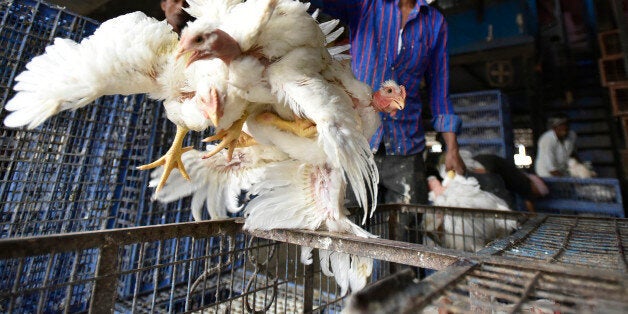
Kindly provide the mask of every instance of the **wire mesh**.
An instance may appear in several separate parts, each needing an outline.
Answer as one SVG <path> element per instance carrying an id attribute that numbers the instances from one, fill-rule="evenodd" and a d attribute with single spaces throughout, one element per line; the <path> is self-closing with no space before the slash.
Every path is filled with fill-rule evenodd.
<path id="1" fill-rule="evenodd" d="M 507 99 L 499 90 L 489 90 L 476 92 L 455 94 L 451 94 L 451 100 L 457 115 L 460 117 L 463 122 L 462 128 L 458 137 L 459 145 L 465 149 L 469 150 L 473 155 L 482 154 L 492 154 L 500 156 L 504 158 L 508 158 L 512 155 L 513 139 L 510 114 Z"/>
<path id="2" fill-rule="evenodd" d="M 561 273 L 524 267 L 486 263 L 482 263 L 468 269 L 462 276 L 455 278 L 442 290 L 430 295 L 430 299 L 422 299 L 422 304 L 419 308 L 428 313 L 435 313 L 439 311 L 451 313 L 485 312 L 504 313 L 529 312 L 534 313 L 584 313 L 624 312 L 627 308 L 625 301 L 624 280 L 610 277 L 602 278 L 584 274 L 578 275 Z M 445 276 L 438 278 L 432 278 L 431 283 L 437 281 Z M 428 284 L 427 280 L 424 285 Z"/>
<path id="3" fill-rule="evenodd" d="M 134 169 L 155 160 L 165 153 L 174 137 L 175 127 L 166 118 L 161 103 L 148 99 L 145 95 L 127 96 L 105 96 L 81 109 L 56 115 L 34 130 L 0 128 L 0 237 L 12 237 L 82 231 L 186 221 L 191 219 L 189 211 L 181 209 L 187 205 L 188 200 L 165 206 L 150 201 L 151 190 L 147 188 L 150 173 Z M 3 107 L 13 94 L 14 77 L 23 70 L 26 63 L 43 52 L 46 45 L 51 44 L 55 37 L 69 38 L 78 41 L 92 33 L 99 26 L 96 22 L 40 1 L 17 0 L 0 2 L 0 44 L 4 47 L 0 52 L 0 59 L 3 64 L 0 91 Z M 195 133 L 187 137 L 185 144 L 201 148 L 202 134 Z M 7 110 L 0 110 L 0 120 L 5 120 Z"/>
<path id="4" fill-rule="evenodd" d="M 273 313 L 310 311 L 330 313 L 339 312 L 342 306 L 342 296 L 334 281 L 322 274 L 316 257 L 311 267 L 300 263 L 300 246 L 253 237 L 239 231 L 240 225 L 231 220 L 214 221 L 58 235 L 38 238 L 21 238 L 0 240 L 0 266 L 3 278 L 0 295 L 0 308 L 4 312 L 73 312 L 100 309 L 114 309 L 121 312 L 155 313 L 195 311 L 201 313 L 248 313 L 252 311 L 267 311 Z M 97 255 L 99 262 L 97 268 L 92 267 L 93 263 L 84 260 Z M 36 272 L 26 264 L 35 262 L 43 266 Z M 135 261 L 127 258 L 134 250 L 140 256 Z M 174 256 L 164 250 L 165 246 L 174 246 Z M 156 254 L 145 254 L 154 247 Z M 186 249 L 187 244 L 196 249 Z"/>
<path id="5" fill-rule="evenodd" d="M 365 229 L 382 238 L 413 243 L 419 243 L 434 247 L 440 247 L 469 252 L 476 252 L 482 249 L 491 242 L 509 235 L 529 219 L 529 214 L 520 212 L 440 207 L 432 206 L 392 204 L 390 205 L 380 205 L 375 212 L 372 219 L 368 220 Z"/>
<path id="6" fill-rule="evenodd" d="M 483 252 L 500 256 L 515 258 L 520 261 L 529 260 L 543 261 L 544 263 L 612 270 L 625 273 L 627 269 L 627 262 L 624 244 L 628 239 L 628 221 L 621 219 L 603 219 L 569 216 L 550 216 L 545 218 L 532 221 L 529 228 L 524 228 L 508 240 L 502 240 Z"/>

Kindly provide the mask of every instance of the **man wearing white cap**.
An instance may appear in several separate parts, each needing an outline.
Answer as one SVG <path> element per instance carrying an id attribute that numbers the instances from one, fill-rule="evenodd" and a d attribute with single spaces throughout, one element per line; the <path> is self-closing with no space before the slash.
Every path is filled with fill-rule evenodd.
<path id="1" fill-rule="evenodd" d="M 568 118 L 564 115 L 560 115 L 549 119 L 548 124 L 551 129 L 547 131 L 539 138 L 538 145 L 538 149 L 535 164 L 535 170 L 537 174 L 542 177 L 559 176 L 569 176 L 568 165 L 568 160 L 575 152 L 575 144 L 577 136 L 574 131 L 570 131 Z"/>

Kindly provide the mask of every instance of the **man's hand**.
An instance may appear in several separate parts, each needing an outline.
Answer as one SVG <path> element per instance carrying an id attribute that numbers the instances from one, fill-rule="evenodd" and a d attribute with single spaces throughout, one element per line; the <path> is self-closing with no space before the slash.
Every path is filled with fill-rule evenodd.
<path id="1" fill-rule="evenodd" d="M 446 144 L 447 148 L 445 159 L 445 166 L 447 171 L 454 170 L 456 174 L 463 175 L 466 173 L 466 167 L 462 159 L 459 154 L 458 145 L 455 133 L 451 132 L 444 132 L 442 134 Z"/>

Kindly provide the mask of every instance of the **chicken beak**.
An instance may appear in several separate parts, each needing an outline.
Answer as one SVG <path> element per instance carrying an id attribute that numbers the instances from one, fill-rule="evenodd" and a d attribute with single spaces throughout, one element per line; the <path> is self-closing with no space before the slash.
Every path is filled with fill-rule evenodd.
<path id="1" fill-rule="evenodd" d="M 200 97 L 199 108 L 201 112 L 205 118 L 210 120 L 215 127 L 217 127 L 223 114 L 223 110 L 221 102 L 217 91 L 215 88 L 211 88 L 210 92 L 209 99 L 201 98 Z"/>
<path id="2" fill-rule="evenodd" d="M 391 109 L 390 114 L 391 116 L 395 116 L 397 112 L 397 111 L 402 110 L 405 108 L 405 99 L 399 98 L 397 99 L 393 99 L 391 102 Z"/>
<path id="3" fill-rule="evenodd" d="M 186 62 L 186 68 L 196 60 L 200 59 L 200 53 L 196 50 L 194 50 L 189 36 L 183 35 L 182 36 L 179 42 L 178 49 L 176 53 L 175 60 L 179 60 L 181 57 L 190 54 Z"/>
<path id="4" fill-rule="evenodd" d="M 400 95 L 392 100 L 391 103 L 392 110 L 390 114 L 391 116 L 395 116 L 397 112 L 397 111 L 402 110 L 405 108 L 405 104 L 406 92 L 404 85 L 400 86 Z"/>
<path id="5" fill-rule="evenodd" d="M 191 50 L 191 46 L 190 43 L 191 41 L 188 36 L 184 33 L 179 41 L 178 46 L 178 48 L 175 59 L 177 60 Z"/>

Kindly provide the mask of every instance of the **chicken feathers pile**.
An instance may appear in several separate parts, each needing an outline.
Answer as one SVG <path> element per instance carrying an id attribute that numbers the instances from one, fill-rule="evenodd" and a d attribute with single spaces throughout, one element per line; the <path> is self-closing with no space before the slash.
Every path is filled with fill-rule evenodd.
<path id="1" fill-rule="evenodd" d="M 165 166 L 153 171 L 151 185 L 156 187 L 154 199 L 168 203 L 191 195 L 193 218 L 200 221 L 204 207 L 212 219 L 225 217 L 228 212 L 245 211 L 245 229 L 293 228 L 348 233 L 363 237 L 374 237 L 349 220 L 344 205 L 345 191 L 349 182 L 364 212 L 364 219 L 374 210 L 377 191 L 378 175 L 368 140 L 378 127 L 380 114 L 393 114 L 404 107 L 405 89 L 390 80 L 377 92 L 355 78 L 346 62 L 348 46 L 327 47 L 342 32 L 336 20 L 320 24 L 307 12 L 309 4 L 289 0 L 188 0 L 189 6 L 186 10 L 195 18 L 183 31 L 180 40 L 169 25 L 136 12 L 104 22 L 94 34 L 79 43 L 59 38 L 40 56 L 34 58 L 16 79 L 16 96 L 4 107 L 11 112 L 4 121 L 6 126 L 35 128 L 48 118 L 62 111 L 83 107 L 102 95 L 146 93 L 154 99 L 162 100 L 168 119 L 177 125 L 177 134 L 170 150 L 163 158 L 141 168 L 147 169 Z M 362 289 L 372 269 L 372 259 L 320 250 L 321 267 L 327 275 L 334 276 L 343 293 Z M 219 144 L 209 145 L 209 152 L 180 147 L 188 130 L 202 131 L 211 126 L 218 132 L 207 141 L 221 140 Z M 255 197 L 245 205 L 239 205 L 237 199 L 243 189 Z M 301 261 L 312 263 L 311 248 L 303 248 Z"/>

